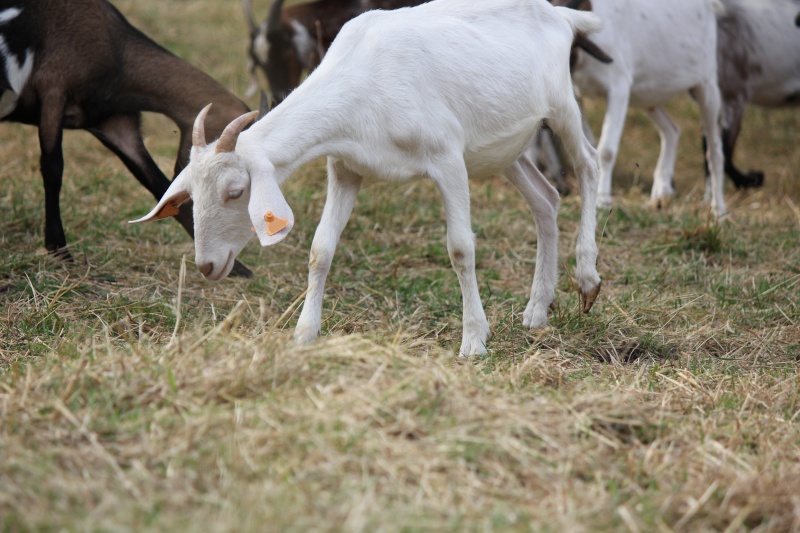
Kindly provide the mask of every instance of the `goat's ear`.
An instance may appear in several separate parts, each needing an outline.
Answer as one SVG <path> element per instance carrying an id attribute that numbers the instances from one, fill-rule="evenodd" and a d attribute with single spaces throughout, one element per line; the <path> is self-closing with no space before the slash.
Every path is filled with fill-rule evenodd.
<path id="1" fill-rule="evenodd" d="M 272 166 L 267 163 L 260 165 L 251 171 L 250 178 L 250 196 L 248 208 L 253 230 L 256 234 L 261 245 L 266 247 L 276 244 L 285 238 L 291 230 L 294 224 L 294 219 L 292 211 L 285 199 L 274 177 Z"/>
<path id="2" fill-rule="evenodd" d="M 178 214 L 180 205 L 190 199 L 190 195 L 185 185 L 185 175 L 182 171 L 175 179 L 155 207 L 148 214 L 141 218 L 133 221 L 128 221 L 131 224 L 150 221 L 170 217 Z"/>

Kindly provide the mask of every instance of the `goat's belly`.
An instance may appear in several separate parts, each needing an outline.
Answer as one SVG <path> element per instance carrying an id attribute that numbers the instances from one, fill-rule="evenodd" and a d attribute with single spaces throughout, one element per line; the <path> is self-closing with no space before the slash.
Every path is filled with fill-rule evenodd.
<path id="1" fill-rule="evenodd" d="M 468 174 L 470 178 L 483 178 L 498 174 L 502 172 L 509 167 L 519 158 L 527 143 L 520 145 L 509 145 L 503 150 L 490 150 L 486 149 L 473 152 L 469 151 L 465 153 L 465 162 Z"/>
<path id="2" fill-rule="evenodd" d="M 795 106 L 800 105 L 800 76 L 798 79 L 790 80 L 783 83 L 767 84 L 763 84 L 753 88 L 753 94 L 751 100 L 753 104 L 763 107 L 774 107 Z"/>
<path id="3" fill-rule="evenodd" d="M 488 177 L 502 172 L 514 163 L 531 142 L 542 119 L 532 113 L 531 118 L 518 124 L 504 132 L 497 132 L 493 135 L 478 139 L 468 144 L 464 152 L 464 159 L 469 176 L 473 178 Z"/>

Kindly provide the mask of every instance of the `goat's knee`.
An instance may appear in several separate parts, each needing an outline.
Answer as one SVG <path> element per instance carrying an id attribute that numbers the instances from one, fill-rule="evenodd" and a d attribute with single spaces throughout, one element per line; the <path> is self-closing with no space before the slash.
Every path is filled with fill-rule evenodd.
<path id="1" fill-rule="evenodd" d="M 474 239 L 471 235 L 469 238 L 465 237 L 457 238 L 448 238 L 448 253 L 452 266 L 457 272 L 461 273 L 468 269 L 474 269 Z"/>

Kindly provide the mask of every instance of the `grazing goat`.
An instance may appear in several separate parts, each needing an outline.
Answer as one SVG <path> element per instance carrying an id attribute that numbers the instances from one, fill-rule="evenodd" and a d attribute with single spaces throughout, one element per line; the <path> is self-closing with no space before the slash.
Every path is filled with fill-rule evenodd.
<path id="1" fill-rule="evenodd" d="M 259 86 L 255 67 L 261 68 L 268 82 L 274 106 L 283 101 L 289 93 L 299 85 L 304 71 L 311 71 L 318 65 L 331 43 L 346 22 L 366 11 L 377 9 L 393 9 L 418 5 L 428 0 L 319 0 L 282 9 L 285 0 L 273 0 L 267 18 L 260 24 L 256 24 L 250 0 L 243 0 L 244 10 L 250 34 L 248 69 L 252 77 L 252 82 L 246 93 L 247 97 L 253 95 Z"/>
<path id="2" fill-rule="evenodd" d="M 555 292 L 558 258 L 558 193 L 523 153 L 544 119 L 561 141 L 578 175 L 583 201 L 576 250 L 576 276 L 584 313 L 590 310 L 599 292 L 595 210 L 597 154 L 582 132 L 579 108 L 572 92 L 568 61 L 574 34 L 596 31 L 601 25 L 596 15 L 551 6 L 544 0 L 435 0 L 422 6 L 393 11 L 371 11 L 350 21 L 343 28 L 317 69 L 281 104 L 245 132 L 239 132 L 255 118 L 249 113 L 231 123 L 216 143 L 206 144 L 203 124 L 208 107 L 196 119 L 190 163 L 151 212 L 135 222 L 159 219 L 190 198 L 194 201 L 196 262 L 205 278 L 221 280 L 254 231 L 263 247 L 280 242 L 295 224 L 293 214 L 279 187 L 299 166 L 319 156 L 328 156 L 328 196 L 310 251 L 308 290 L 294 336 L 299 343 L 313 340 L 320 331 L 324 287 L 338 240 L 349 218 L 363 177 L 402 181 L 417 177 L 431 178 L 442 194 L 446 220 L 448 253 L 460 283 L 463 300 L 463 333 L 460 355 L 484 354 L 489 327 L 479 295 L 475 266 L 474 234 L 471 228 L 468 180 L 502 173 L 523 194 L 536 220 L 538 238 L 536 268 L 523 322 L 526 327 L 544 327 Z"/>
<path id="3" fill-rule="evenodd" d="M 210 101 L 215 103 L 207 128 L 211 135 L 218 135 L 230 121 L 248 110 L 247 106 L 211 78 L 159 46 L 130 24 L 116 8 L 105 0 L 1 0 L 0 5 L 0 55 L 4 64 L 0 116 L 4 120 L 38 126 L 41 151 L 40 162 L 45 191 L 45 247 L 60 258 L 71 259 L 60 215 L 59 197 L 63 171 L 62 137 L 64 129 L 86 129 L 120 158 L 133 175 L 158 199 L 165 193 L 170 183 L 147 152 L 140 133 L 141 112 L 148 111 L 164 114 L 175 122 L 182 134 L 174 171 L 176 175 L 187 165 L 190 149 L 190 131 L 197 112 Z M 192 210 L 187 206 L 176 216 L 188 233 L 193 234 Z M 247 269 L 237 264 L 237 273 L 247 275 Z"/>
<path id="4" fill-rule="evenodd" d="M 723 193 L 723 158 L 719 120 L 721 107 L 717 76 L 717 33 L 716 10 L 721 8 L 715 0 L 592 0 L 592 10 L 604 19 L 604 29 L 591 37 L 593 41 L 615 60 L 609 65 L 590 60 L 580 53 L 573 69 L 573 79 L 581 96 L 599 96 L 607 99 L 607 107 L 598 146 L 601 172 L 598 205 L 608 208 L 611 204 L 611 181 L 627 111 L 629 105 L 644 108 L 657 127 L 661 137 L 661 150 L 655 171 L 651 197 L 658 204 L 674 194 L 673 175 L 680 130 L 662 107 L 666 101 L 686 91 L 690 92 L 700 106 L 704 133 L 709 140 L 707 154 L 711 170 L 710 193 L 711 207 L 715 215 L 722 216 L 726 211 Z"/>
<path id="5" fill-rule="evenodd" d="M 763 184 L 764 174 L 758 171 L 741 172 L 734 166 L 733 155 L 741 127 L 745 106 L 750 103 L 769 108 L 800 105 L 800 31 L 793 19 L 800 6 L 799 0 L 722 0 L 726 11 L 719 21 L 719 44 L 718 48 L 719 80 L 724 109 L 723 148 L 725 160 L 725 170 L 737 188 L 758 187 Z"/>

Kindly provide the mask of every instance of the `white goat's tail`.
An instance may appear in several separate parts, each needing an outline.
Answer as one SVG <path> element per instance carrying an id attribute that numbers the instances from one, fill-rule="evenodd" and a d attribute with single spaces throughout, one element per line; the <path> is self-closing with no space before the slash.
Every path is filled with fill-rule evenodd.
<path id="1" fill-rule="evenodd" d="M 585 35 L 597 32 L 603 27 L 603 22 L 600 16 L 594 13 L 563 7 L 556 7 L 557 12 L 569 23 L 572 28 L 574 34 L 581 34 Z"/>

